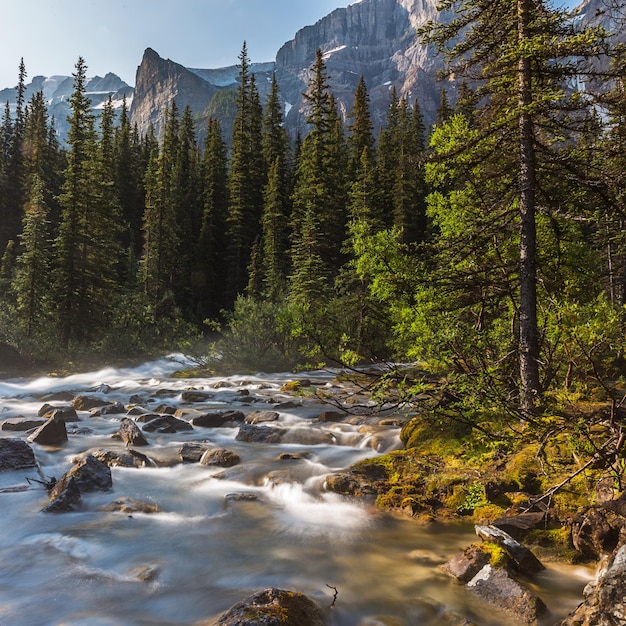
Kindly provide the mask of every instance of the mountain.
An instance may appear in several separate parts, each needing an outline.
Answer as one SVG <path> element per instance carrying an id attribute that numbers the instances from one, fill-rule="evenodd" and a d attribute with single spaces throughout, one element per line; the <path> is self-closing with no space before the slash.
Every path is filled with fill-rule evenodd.
<path id="1" fill-rule="evenodd" d="M 347 7 L 336 9 L 313 25 L 303 27 L 277 51 L 275 62 L 252 63 L 250 68 L 263 101 L 269 89 L 272 73 L 276 75 L 285 107 L 286 127 L 293 138 L 297 132 L 306 133 L 306 105 L 303 97 L 317 49 L 323 51 L 331 86 L 344 118 L 352 107 L 354 92 L 361 75 L 365 78 L 370 97 L 372 118 L 376 127 L 384 123 L 392 87 L 410 103 L 418 99 L 427 124 L 434 120 L 442 86 L 436 77 L 442 61 L 434 49 L 421 43 L 416 30 L 428 20 L 447 20 L 450 16 L 437 10 L 438 0 L 360 0 Z M 208 116 L 221 119 L 224 138 L 230 139 L 235 112 L 238 68 L 234 66 L 216 69 L 187 68 L 169 59 L 162 59 L 154 49 L 147 48 L 137 70 L 135 90 L 113 74 L 92 78 L 87 85 L 96 112 L 110 94 L 118 106 L 125 96 L 130 107 L 131 119 L 143 134 L 153 125 L 159 137 L 168 107 L 174 99 L 180 112 L 188 105 L 196 121 L 198 136 L 202 141 Z M 26 97 L 39 89 L 43 89 L 61 137 L 66 134 L 68 108 L 67 100 L 73 85 L 72 77 L 58 76 L 47 78 L 37 76 L 28 86 Z M 623 29 L 612 20 L 606 9 L 606 0 L 584 0 L 578 10 L 577 19 L 586 24 L 602 25 L 624 37 Z M 0 90 L 0 102 L 15 102 L 15 89 Z M 445 89 L 454 90 L 455 82 L 448 82 Z"/>
<path id="2" fill-rule="evenodd" d="M 313 25 L 305 27 L 279 49 L 274 63 L 251 64 L 262 99 L 269 88 L 271 73 L 275 72 L 285 107 L 287 128 L 292 136 L 306 129 L 306 109 L 303 96 L 317 49 L 323 50 L 331 86 L 344 117 L 351 108 L 356 87 L 361 75 L 365 78 L 370 94 L 373 121 L 379 124 L 383 122 L 388 107 L 391 88 L 395 87 L 399 96 L 406 96 L 409 102 L 418 97 L 427 121 L 433 119 L 438 105 L 440 87 L 434 78 L 440 62 L 432 49 L 420 43 L 415 29 L 429 19 L 440 20 L 442 16 L 437 10 L 437 0 L 362 0 L 345 8 L 337 9 Z M 131 117 L 141 132 L 146 132 L 152 123 L 159 134 L 167 106 L 174 98 L 179 109 L 189 105 L 197 120 L 200 136 L 209 115 L 221 118 L 225 137 L 229 138 L 235 109 L 234 94 L 236 90 L 237 67 L 229 67 L 216 70 L 191 69 L 161 58 L 154 50 L 147 49 L 138 70 Z"/>
<path id="3" fill-rule="evenodd" d="M 73 76 L 58 76 L 49 77 L 35 76 L 25 89 L 25 101 L 28 102 L 33 94 L 41 90 L 48 105 L 49 116 L 54 118 L 56 128 L 61 141 L 65 139 L 69 126 L 66 119 L 70 113 L 70 108 L 68 100 L 73 90 Z M 86 92 L 91 101 L 93 111 L 97 114 L 108 98 L 112 98 L 113 104 L 117 107 L 121 106 L 125 96 L 129 107 L 132 102 L 134 89 L 112 73 L 108 73 L 103 77 L 97 76 L 87 79 Z M 0 102 L 4 103 L 8 102 L 10 108 L 14 108 L 18 91 L 14 88 L 0 89 Z"/>

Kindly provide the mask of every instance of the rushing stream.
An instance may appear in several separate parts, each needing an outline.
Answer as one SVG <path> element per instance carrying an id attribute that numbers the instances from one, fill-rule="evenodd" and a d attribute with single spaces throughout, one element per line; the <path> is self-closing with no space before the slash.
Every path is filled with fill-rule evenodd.
<path id="1" fill-rule="evenodd" d="M 370 505 L 324 491 L 324 477 L 355 462 L 400 446 L 398 426 L 365 428 L 357 424 L 324 422 L 314 418 L 328 408 L 313 400 L 284 404 L 293 398 L 280 392 L 282 384 L 297 377 L 291 374 L 188 380 L 170 377 L 182 364 L 170 358 L 129 369 L 110 369 L 62 378 L 51 377 L 0 381 L 0 421 L 19 415 L 34 418 L 45 400 L 62 407 L 70 404 L 59 393 L 102 395 L 102 399 L 151 408 L 163 403 L 175 408 L 199 408 L 180 399 L 183 389 L 210 390 L 213 397 L 201 404 L 202 409 L 278 410 L 278 425 L 294 433 L 290 443 L 249 443 L 236 440 L 238 427 L 202 428 L 171 434 L 146 433 L 150 445 L 140 450 L 156 462 L 155 466 L 138 468 L 112 467 L 113 490 L 107 492 L 84 494 L 77 511 L 57 514 L 40 512 L 48 500 L 43 486 L 24 478 L 59 477 L 73 465 L 73 458 L 89 449 L 122 449 L 123 443 L 112 438 L 125 414 L 93 417 L 87 411 L 79 412 L 80 422 L 67 423 L 69 442 L 57 447 L 32 444 L 41 471 L 0 472 L 0 626 L 67 626 L 186 625 L 209 623 L 234 603 L 265 586 L 302 591 L 328 610 L 332 626 L 434 626 L 442 623 L 442 605 L 484 626 L 509 624 L 440 572 L 440 564 L 476 539 L 471 526 L 425 526 L 379 512 Z M 593 573 L 589 569 L 550 565 L 538 579 L 536 590 L 551 610 L 549 625 L 580 603 L 582 589 Z M 183 442 L 206 442 L 237 452 L 242 463 L 227 469 L 174 461 Z M 158 506 L 157 513 L 104 512 L 102 507 L 123 496 Z M 319 371 L 300 375 L 318 386 L 332 388 L 333 373 Z M 27 438 L 27 433 L 3 431 L 0 436 Z M 291 459 L 277 458 L 287 451 Z"/>

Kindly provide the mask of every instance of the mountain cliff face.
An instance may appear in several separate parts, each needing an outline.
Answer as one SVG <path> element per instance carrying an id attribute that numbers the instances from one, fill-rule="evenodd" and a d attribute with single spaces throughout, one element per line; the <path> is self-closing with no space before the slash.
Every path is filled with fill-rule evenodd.
<path id="1" fill-rule="evenodd" d="M 418 98 L 427 120 L 433 119 L 438 103 L 440 86 L 436 84 L 435 73 L 439 63 L 433 51 L 419 42 L 415 29 L 429 19 L 439 19 L 436 0 L 362 0 L 357 3 L 334 11 L 313 25 L 301 29 L 292 41 L 285 43 L 278 52 L 275 63 L 252 65 L 261 97 L 267 93 L 271 72 L 275 71 L 285 107 L 287 128 L 293 136 L 299 130 L 305 132 L 306 110 L 302 94 L 306 91 L 311 66 L 318 48 L 323 51 L 332 87 L 342 114 L 346 115 L 352 106 L 354 92 L 361 75 L 365 78 L 370 94 L 373 120 L 378 124 L 383 122 L 388 107 L 391 87 L 395 87 L 399 96 L 406 96 L 409 101 Z M 159 133 L 167 106 L 175 98 L 180 111 L 188 104 L 198 119 L 198 130 L 201 136 L 207 115 L 221 117 L 225 137 L 229 138 L 234 108 L 232 93 L 236 90 L 237 69 L 233 67 L 219 70 L 199 70 L 185 68 L 171 61 L 161 59 L 153 50 L 147 49 L 138 71 L 131 116 L 141 132 L 146 132 L 152 123 Z"/>
<path id="2" fill-rule="evenodd" d="M 304 27 L 278 50 L 275 62 L 250 64 L 263 101 L 269 90 L 271 75 L 275 72 L 285 107 L 286 126 L 292 137 L 298 132 L 306 133 L 306 108 L 303 94 L 306 90 L 317 48 L 323 51 L 331 87 L 344 117 L 352 107 L 354 92 L 361 75 L 365 78 L 370 97 L 372 118 L 376 127 L 384 123 L 392 88 L 411 103 L 418 99 L 427 123 L 434 121 L 442 85 L 435 77 L 442 61 L 433 48 L 422 44 L 416 30 L 427 21 L 447 20 L 449 15 L 437 11 L 438 0 L 360 0 L 345 8 L 337 9 L 313 25 Z M 96 112 L 110 94 L 118 106 L 125 96 L 130 107 L 132 121 L 143 134 L 152 126 L 160 137 L 167 110 L 175 99 L 180 113 L 188 105 L 196 120 L 198 136 L 202 142 L 208 116 L 220 119 L 225 139 L 230 139 L 235 112 L 238 68 L 234 66 L 217 69 L 199 69 L 187 68 L 171 60 L 162 58 L 148 47 L 137 69 L 135 91 L 113 74 L 92 78 L 88 85 L 88 93 Z M 73 90 L 73 77 L 59 76 L 48 78 L 37 76 L 28 87 L 26 97 L 42 88 L 49 103 L 50 114 L 54 115 L 61 138 L 65 137 L 68 109 L 67 98 Z M 606 9 L 607 0 L 584 0 L 578 10 L 578 19 L 587 24 L 599 24 L 619 33 L 618 40 L 626 40 L 626 33 L 611 17 Z M 0 90 L 0 102 L 15 102 L 15 89 Z M 453 91 L 454 82 L 445 86 Z"/>
<path id="3" fill-rule="evenodd" d="M 306 90 L 310 69 L 318 47 L 323 52 L 333 91 L 344 114 L 351 109 L 356 86 L 362 74 L 365 79 L 371 100 L 372 117 L 375 123 L 383 123 L 388 106 L 391 88 L 395 87 L 398 95 L 412 101 L 417 98 L 427 119 L 432 119 L 438 106 L 440 86 L 436 84 L 435 74 L 440 62 L 432 49 L 422 44 L 417 37 L 416 29 L 430 19 L 436 20 L 442 17 L 436 9 L 437 0 L 363 0 L 346 8 L 336 10 L 313 25 L 301 29 L 293 40 L 284 44 L 277 54 L 276 63 L 277 78 L 288 107 L 287 124 L 289 128 L 304 128 L 306 113 L 301 94 Z"/>

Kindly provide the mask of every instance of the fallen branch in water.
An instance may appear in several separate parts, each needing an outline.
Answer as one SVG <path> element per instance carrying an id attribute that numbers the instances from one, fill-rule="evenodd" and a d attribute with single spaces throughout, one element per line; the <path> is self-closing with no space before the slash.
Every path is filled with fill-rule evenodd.
<path id="1" fill-rule="evenodd" d="M 338 591 L 336 587 L 326 584 L 327 587 L 333 590 L 334 590 L 334 595 L 332 603 L 330 608 L 334 607 L 336 600 L 338 596 Z"/>

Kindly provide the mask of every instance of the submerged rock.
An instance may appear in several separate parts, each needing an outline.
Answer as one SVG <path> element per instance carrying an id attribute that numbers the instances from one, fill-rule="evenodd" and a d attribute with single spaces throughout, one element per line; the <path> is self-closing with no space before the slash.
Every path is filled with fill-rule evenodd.
<path id="1" fill-rule="evenodd" d="M 25 441 L 15 438 L 0 438 L 0 471 L 7 471 L 32 468 L 37 466 L 37 464 L 33 450 Z"/>
<path id="2" fill-rule="evenodd" d="M 124 498 L 119 498 L 108 504 L 101 507 L 99 510 L 107 512 L 118 512 L 127 514 L 138 513 L 143 513 L 147 514 L 156 513 L 160 511 L 158 506 L 128 497 L 122 497 Z"/>
<path id="3" fill-rule="evenodd" d="M 325 622 L 320 608 L 309 598 L 301 593 L 273 588 L 269 588 L 255 593 L 232 607 L 215 622 L 213 626 L 324 626 Z"/>

